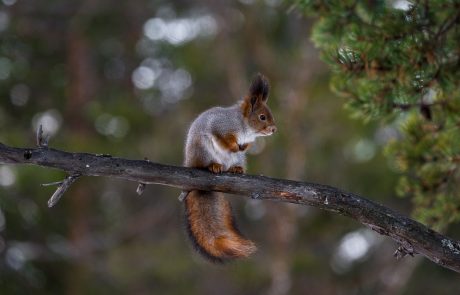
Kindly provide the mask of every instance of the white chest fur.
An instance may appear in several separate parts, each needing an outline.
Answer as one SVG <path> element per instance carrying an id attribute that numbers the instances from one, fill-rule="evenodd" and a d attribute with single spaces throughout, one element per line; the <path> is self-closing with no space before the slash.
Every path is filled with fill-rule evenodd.
<path id="1" fill-rule="evenodd" d="M 245 151 L 237 152 L 231 152 L 227 149 L 223 148 L 215 137 L 210 137 L 210 143 L 212 147 L 209 149 L 211 158 L 212 158 L 211 162 L 215 161 L 215 162 L 223 165 L 223 171 L 229 170 L 228 169 L 233 166 L 245 166 Z M 256 134 L 251 132 L 252 133 L 244 133 L 242 132 L 237 134 L 238 145 L 241 145 L 247 143 L 253 142 L 256 138 Z"/>
<path id="2" fill-rule="evenodd" d="M 212 157 L 211 162 L 215 162 L 223 165 L 223 170 L 225 171 L 236 164 L 238 162 L 238 158 L 237 154 L 240 154 L 238 153 L 233 153 L 226 149 L 222 148 L 218 141 L 215 137 L 211 137 L 211 144 L 212 146 L 210 150 L 209 148 L 211 159 Z"/>
<path id="3" fill-rule="evenodd" d="M 256 133 L 251 130 L 249 130 L 249 131 L 237 133 L 237 138 L 239 146 L 240 145 L 247 143 L 251 143 L 254 142 L 257 136 L 257 133 Z"/>

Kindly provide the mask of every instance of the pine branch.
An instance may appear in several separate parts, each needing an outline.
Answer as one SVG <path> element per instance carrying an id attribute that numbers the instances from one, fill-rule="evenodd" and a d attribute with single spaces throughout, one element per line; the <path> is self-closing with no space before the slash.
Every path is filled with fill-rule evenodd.
<path id="1" fill-rule="evenodd" d="M 460 272 L 460 242 L 449 238 L 393 210 L 362 197 L 330 186 L 250 175 L 240 175 L 225 173 L 218 175 L 198 169 L 165 165 L 151 162 L 147 160 L 131 160 L 113 157 L 109 155 L 99 155 L 86 153 L 72 153 L 41 146 L 34 148 L 20 148 L 10 147 L 0 143 L 0 164 L 30 164 L 59 169 L 68 173 L 69 177 L 62 182 L 55 183 L 63 193 L 73 182 L 79 176 L 103 176 L 130 180 L 142 184 L 160 184 L 179 188 L 185 191 L 195 189 L 217 191 L 248 196 L 255 199 L 269 200 L 292 203 L 317 207 L 338 214 L 344 215 L 354 219 L 382 235 L 387 235 L 398 243 L 398 248 L 395 253 L 396 258 L 400 258 L 408 255 L 421 254 L 440 266 Z"/>
<path id="2" fill-rule="evenodd" d="M 447 19 L 441 26 L 435 36 L 435 39 L 438 39 L 446 33 L 451 29 L 452 29 L 455 24 L 460 20 L 460 12 L 457 12 L 454 17 L 450 18 L 452 19 Z"/>

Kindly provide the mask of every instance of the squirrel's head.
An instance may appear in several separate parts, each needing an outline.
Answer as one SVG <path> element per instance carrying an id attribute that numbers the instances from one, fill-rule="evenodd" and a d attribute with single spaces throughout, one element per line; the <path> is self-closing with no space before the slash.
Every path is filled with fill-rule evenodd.
<path id="1" fill-rule="evenodd" d="M 275 122 L 271 111 L 266 103 L 267 103 L 269 91 L 269 83 L 266 77 L 259 73 L 253 80 L 249 88 L 249 92 L 244 98 L 242 105 L 243 116 L 247 119 L 248 125 L 258 134 L 262 136 L 268 136 L 273 134 L 276 130 Z"/>

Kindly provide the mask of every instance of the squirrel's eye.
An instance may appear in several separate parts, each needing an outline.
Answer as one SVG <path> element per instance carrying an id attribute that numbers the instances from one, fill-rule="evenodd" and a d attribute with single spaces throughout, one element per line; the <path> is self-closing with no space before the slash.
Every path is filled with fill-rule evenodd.
<path id="1" fill-rule="evenodd" d="M 263 114 L 262 114 L 259 116 L 260 120 L 265 121 L 266 120 L 266 116 Z"/>

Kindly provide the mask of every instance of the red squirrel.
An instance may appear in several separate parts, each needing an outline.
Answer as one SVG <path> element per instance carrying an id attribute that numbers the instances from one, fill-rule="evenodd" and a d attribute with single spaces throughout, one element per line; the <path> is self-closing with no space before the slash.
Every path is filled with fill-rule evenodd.
<path id="1" fill-rule="evenodd" d="M 184 165 L 188 167 L 202 168 L 207 169 L 214 173 L 228 172 L 235 173 L 244 173 L 246 164 L 245 154 L 250 144 L 254 141 L 256 137 L 272 135 L 276 131 L 276 127 L 273 116 L 267 104 L 269 89 L 269 82 L 262 74 L 257 74 L 250 85 L 249 92 L 235 105 L 228 107 L 214 107 L 202 113 L 193 121 L 188 132 L 186 140 Z M 184 200 L 186 215 L 186 226 L 188 234 L 198 252 L 211 261 L 216 262 L 223 262 L 237 258 L 247 257 L 256 251 L 256 246 L 253 242 L 243 237 L 236 226 L 229 201 L 220 193 L 194 190 L 187 193 Z"/>

